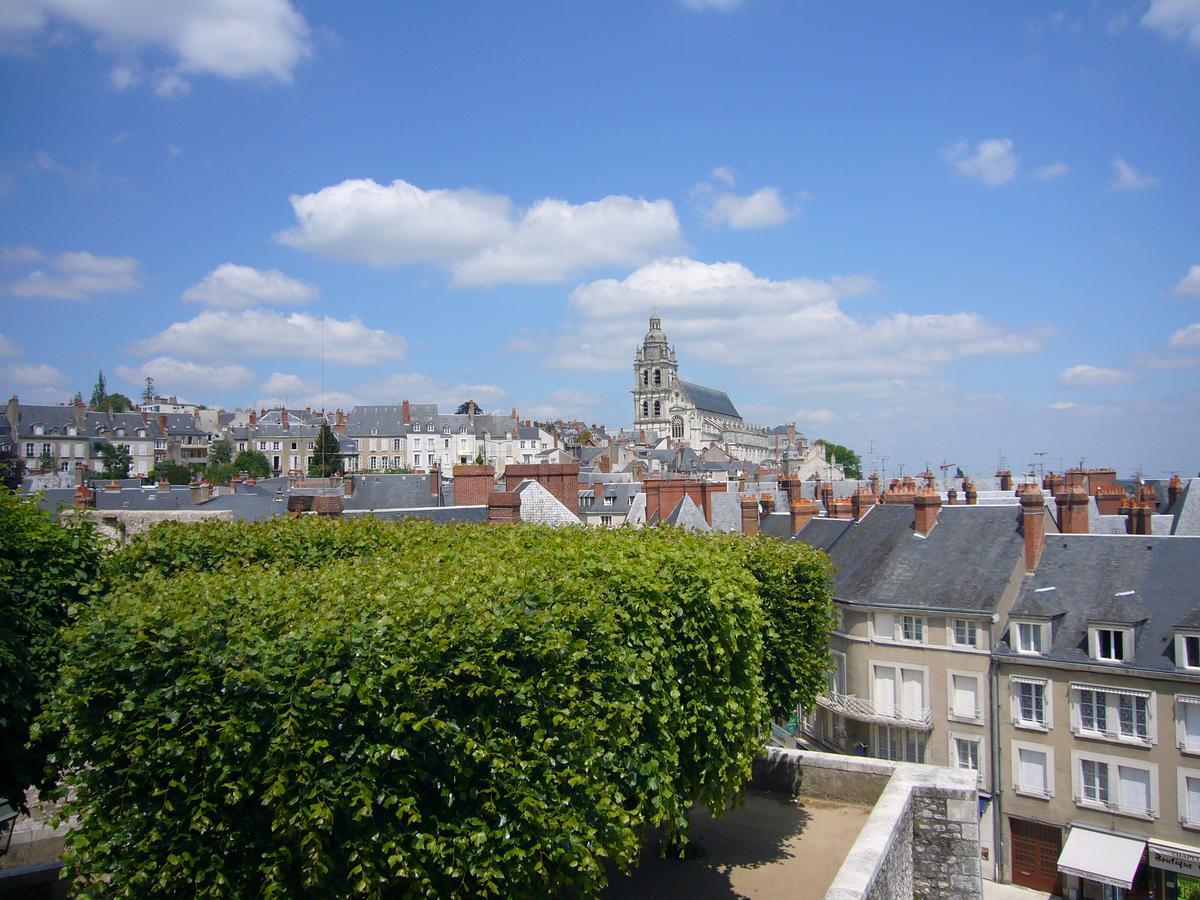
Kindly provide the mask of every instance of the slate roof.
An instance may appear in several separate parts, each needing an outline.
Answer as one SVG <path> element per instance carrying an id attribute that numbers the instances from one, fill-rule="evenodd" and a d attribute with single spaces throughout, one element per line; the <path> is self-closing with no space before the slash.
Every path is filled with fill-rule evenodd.
<path id="1" fill-rule="evenodd" d="M 678 384 L 691 401 L 694 406 L 699 410 L 735 418 L 741 418 L 727 393 L 718 389 L 696 383 L 679 379 Z"/>
<path id="2" fill-rule="evenodd" d="M 343 499 L 343 508 L 349 510 L 390 509 L 407 509 L 440 506 L 439 497 L 430 493 L 429 474 L 396 474 L 392 475 L 355 475 L 352 495 Z"/>
<path id="3" fill-rule="evenodd" d="M 942 507 L 935 527 L 923 538 L 914 533 L 913 507 L 906 505 L 881 505 L 872 508 L 865 517 L 830 544 L 829 554 L 836 568 L 835 597 L 844 602 L 903 607 L 985 612 L 995 609 L 1023 552 L 1023 537 L 1019 529 L 1020 514 L 1007 507 Z"/>
<path id="4" fill-rule="evenodd" d="M 1200 538 L 1152 536 L 1049 535 L 1036 574 L 1027 578 L 1009 616 L 1013 617 L 1031 616 L 1051 618 L 1051 642 L 1044 657 L 1071 663 L 1091 662 L 1086 651 L 1088 622 L 1105 621 L 1135 625 L 1134 657 L 1122 667 L 1158 671 L 1174 670 L 1174 628 L 1200 625 Z M 998 655 L 1018 656 L 1009 646 L 1007 632 L 995 650 Z M 1021 654 L 1022 659 L 1036 658 Z"/>
<path id="5" fill-rule="evenodd" d="M 824 517 L 813 517 L 805 526 L 794 540 L 802 541 L 817 549 L 828 553 L 833 546 L 853 527 L 854 523 L 851 519 L 836 519 Z"/>
<path id="6" fill-rule="evenodd" d="M 421 519 L 438 522 L 482 522 L 488 520 L 488 510 L 486 506 L 458 506 L 454 507 L 438 507 L 398 509 L 372 513 L 376 518 L 392 521 L 399 521 L 405 519 Z M 364 510 L 345 510 L 345 516 L 354 516 L 371 514 Z"/>
<path id="7" fill-rule="evenodd" d="M 1171 534 L 1181 536 L 1195 536 L 1200 535 L 1200 478 L 1191 478 L 1185 482 L 1182 493 L 1176 502 L 1174 511 L 1175 519 Z"/>

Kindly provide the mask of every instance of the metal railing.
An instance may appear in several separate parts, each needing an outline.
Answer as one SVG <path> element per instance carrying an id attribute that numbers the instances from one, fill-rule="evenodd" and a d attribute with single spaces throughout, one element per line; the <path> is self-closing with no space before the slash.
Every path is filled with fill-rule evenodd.
<path id="1" fill-rule="evenodd" d="M 817 701 L 820 706 L 845 717 L 861 721 L 891 725 L 895 725 L 927 730 L 932 728 L 931 706 L 911 707 L 900 704 L 878 703 L 852 695 L 829 691 L 819 696 Z"/>

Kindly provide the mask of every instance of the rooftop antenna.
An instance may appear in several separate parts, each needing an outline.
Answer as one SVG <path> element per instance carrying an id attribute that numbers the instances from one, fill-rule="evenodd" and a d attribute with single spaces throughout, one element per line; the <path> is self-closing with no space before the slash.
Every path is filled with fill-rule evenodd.
<path id="1" fill-rule="evenodd" d="M 952 462 L 951 463 L 943 462 L 939 467 L 941 471 L 942 475 L 943 486 L 949 487 L 949 483 L 947 480 L 947 472 L 949 469 L 957 466 L 957 464 Z"/>
<path id="2" fill-rule="evenodd" d="M 1034 455 L 1038 457 L 1038 467 L 1039 480 L 1044 480 L 1045 473 L 1044 464 L 1044 458 L 1047 454 L 1047 451 L 1034 451 Z"/>

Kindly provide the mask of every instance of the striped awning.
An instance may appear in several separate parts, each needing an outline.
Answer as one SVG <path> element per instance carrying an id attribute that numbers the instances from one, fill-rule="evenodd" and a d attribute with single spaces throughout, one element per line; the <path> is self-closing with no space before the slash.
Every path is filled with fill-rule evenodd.
<path id="1" fill-rule="evenodd" d="M 1014 675 L 1009 677 L 1010 683 L 1017 684 L 1045 685 L 1049 679 L 1046 678 L 1038 678 L 1023 676 L 1018 676 Z"/>
<path id="2" fill-rule="evenodd" d="M 1150 691 L 1137 690 L 1124 688 L 1117 688 L 1098 685 L 1079 683 L 1070 683 L 1071 690 L 1089 690 L 1122 696 L 1142 698 L 1148 698 L 1152 695 Z"/>

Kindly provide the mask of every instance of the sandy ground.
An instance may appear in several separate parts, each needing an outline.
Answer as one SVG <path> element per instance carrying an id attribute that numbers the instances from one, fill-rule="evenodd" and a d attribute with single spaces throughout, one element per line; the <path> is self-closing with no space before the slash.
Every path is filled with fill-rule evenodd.
<path id="1" fill-rule="evenodd" d="M 714 819 L 703 809 L 694 810 L 691 819 L 691 837 L 704 851 L 702 858 L 687 860 L 659 858 L 656 841 L 646 848 L 638 867 L 631 875 L 614 875 L 603 897 L 610 899 L 674 897 L 705 898 L 822 898 L 870 813 L 870 808 L 802 797 L 793 802 L 774 794 L 749 792 L 742 807 L 720 819 Z"/>

